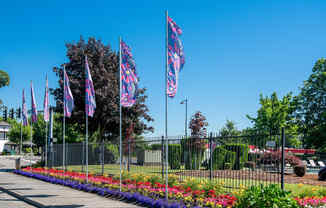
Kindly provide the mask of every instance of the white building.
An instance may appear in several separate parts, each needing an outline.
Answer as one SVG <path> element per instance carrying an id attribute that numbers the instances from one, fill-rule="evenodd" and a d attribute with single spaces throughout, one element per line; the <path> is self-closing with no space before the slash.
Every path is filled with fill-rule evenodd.
<path id="1" fill-rule="evenodd" d="M 7 122 L 3 121 L 0 121 L 0 153 L 3 152 L 5 144 L 9 142 L 8 136 L 7 135 L 9 131 L 10 127 L 10 126 Z"/>

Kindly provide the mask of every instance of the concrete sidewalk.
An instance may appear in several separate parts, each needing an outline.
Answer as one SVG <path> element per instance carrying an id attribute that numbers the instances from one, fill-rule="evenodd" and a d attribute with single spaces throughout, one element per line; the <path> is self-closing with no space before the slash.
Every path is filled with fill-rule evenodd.
<path id="1" fill-rule="evenodd" d="M 103 208 L 107 207 L 111 208 L 122 207 L 127 208 L 132 207 L 134 208 L 138 206 L 113 200 L 98 196 L 94 194 L 84 192 L 75 190 L 68 187 L 53 184 L 22 176 L 17 175 L 6 171 L 8 171 L 8 164 L 14 160 L 8 161 L 4 159 L 0 159 L 0 167 L 7 167 L 6 169 L 0 169 L 0 187 L 13 193 L 26 198 L 42 205 L 45 207 L 53 207 L 57 208 L 62 207 L 73 208 L 82 207 Z M 0 201 L 0 207 L 11 207 L 8 201 L 4 201 Z M 8 202 L 8 206 L 3 203 L 7 203 Z M 31 207 L 30 205 L 25 207 Z"/>

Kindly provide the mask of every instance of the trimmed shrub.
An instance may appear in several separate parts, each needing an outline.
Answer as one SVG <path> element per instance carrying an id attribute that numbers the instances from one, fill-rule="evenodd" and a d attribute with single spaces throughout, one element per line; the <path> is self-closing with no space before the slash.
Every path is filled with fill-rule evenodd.
<path id="1" fill-rule="evenodd" d="M 212 156 L 212 162 L 213 160 L 212 168 L 213 170 L 224 169 L 231 169 L 234 165 L 236 156 L 234 152 L 229 151 L 220 146 L 214 149 Z M 209 160 L 209 166 L 207 167 L 210 167 L 210 162 Z"/>
<path id="2" fill-rule="evenodd" d="M 248 161 L 249 146 L 246 144 L 234 143 L 230 143 L 232 144 L 228 144 L 224 145 L 224 148 L 229 151 L 235 152 L 236 158 L 235 163 L 233 169 L 238 170 L 242 169 L 247 161 Z"/>
<path id="3" fill-rule="evenodd" d="M 298 165 L 293 168 L 295 174 L 299 177 L 303 177 L 305 175 L 306 171 L 306 166 L 304 165 Z"/>
<path id="4" fill-rule="evenodd" d="M 181 165 L 181 145 L 179 144 L 169 144 L 168 147 L 168 159 L 169 165 L 171 169 L 180 169 Z"/>
<path id="5" fill-rule="evenodd" d="M 149 149 L 154 150 L 162 150 L 162 144 L 153 144 L 149 147 L 152 147 Z"/>

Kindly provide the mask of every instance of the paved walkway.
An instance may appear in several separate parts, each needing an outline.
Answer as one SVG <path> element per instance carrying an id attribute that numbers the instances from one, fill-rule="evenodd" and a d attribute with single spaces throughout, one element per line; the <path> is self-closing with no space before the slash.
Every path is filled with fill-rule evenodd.
<path id="1" fill-rule="evenodd" d="M 89 193 L 75 190 L 68 187 L 53 184 L 22 176 L 17 175 L 7 171 L 14 166 L 14 160 L 0 157 L 0 208 L 5 207 L 22 207 L 26 208 L 35 207 L 24 203 L 9 195 L 3 192 L 3 190 L 11 192 L 19 196 L 24 197 L 45 207 L 61 208 L 65 207 L 70 208 L 86 207 L 99 208 L 106 208 L 104 207 L 113 208 L 119 207 L 128 208 L 137 208 L 135 205 L 112 200 Z"/>

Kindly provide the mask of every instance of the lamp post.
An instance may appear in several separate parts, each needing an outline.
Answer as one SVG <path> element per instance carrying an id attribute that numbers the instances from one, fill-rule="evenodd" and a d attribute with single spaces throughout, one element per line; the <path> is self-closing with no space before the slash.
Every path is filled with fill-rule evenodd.
<path id="1" fill-rule="evenodd" d="M 187 138 L 187 109 L 188 99 L 186 98 L 179 103 L 181 104 L 185 104 L 185 138 Z"/>

